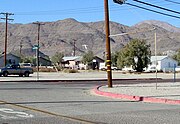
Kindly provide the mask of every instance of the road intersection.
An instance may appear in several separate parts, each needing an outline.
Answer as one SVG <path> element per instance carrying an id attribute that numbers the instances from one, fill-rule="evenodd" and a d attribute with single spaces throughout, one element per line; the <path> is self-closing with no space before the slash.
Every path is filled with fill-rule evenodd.
<path id="1" fill-rule="evenodd" d="M 36 75 L 32 75 L 29 79 L 35 79 L 27 82 L 25 77 L 8 77 L 9 82 L 5 81 L 5 77 L 0 77 L 1 80 L 0 85 L 0 123 L 23 124 L 47 124 L 51 123 L 56 124 L 63 123 L 72 124 L 93 123 L 108 124 L 112 123 L 116 124 L 123 123 L 121 124 L 133 123 L 138 124 L 142 123 L 149 124 L 161 124 L 168 123 L 178 124 L 180 120 L 180 114 L 179 105 L 158 104 L 154 103 L 145 103 L 138 101 L 122 99 L 117 99 L 99 96 L 96 94 L 92 93 L 92 89 L 96 86 L 101 84 L 106 85 L 107 81 L 104 81 L 106 73 L 100 71 L 99 76 L 97 73 L 86 72 L 85 74 L 77 73 L 79 74 L 63 74 L 49 75 L 49 79 L 48 77 L 48 73 L 40 73 L 40 81 L 36 81 Z M 148 80 L 126 80 L 128 78 L 134 79 L 133 75 L 134 76 L 138 76 L 141 78 L 151 78 L 143 75 L 146 74 L 139 75 L 141 74 L 132 74 L 124 75 L 120 73 L 114 74 L 117 80 L 117 76 L 123 75 L 125 80 L 118 80 L 114 81 L 113 80 L 114 84 L 121 84 L 125 83 L 134 84 L 140 83 L 145 81 L 148 82 Z M 71 75 L 74 80 L 65 81 L 64 79 L 69 77 Z M 84 77 L 89 77 L 87 76 L 91 77 L 91 80 L 85 81 Z M 98 75 L 101 80 L 95 81 L 95 80 Z M 166 78 L 167 76 L 171 77 L 171 74 L 166 74 Z M 78 82 L 79 79 L 82 79 L 83 81 Z M 161 79 L 161 76 L 157 77 Z M 130 75 L 132 77 L 127 77 Z M 46 79 L 44 81 L 41 79 Z M 48 79 L 51 81 L 46 81 Z M 170 79 L 168 82 L 172 80 Z"/>

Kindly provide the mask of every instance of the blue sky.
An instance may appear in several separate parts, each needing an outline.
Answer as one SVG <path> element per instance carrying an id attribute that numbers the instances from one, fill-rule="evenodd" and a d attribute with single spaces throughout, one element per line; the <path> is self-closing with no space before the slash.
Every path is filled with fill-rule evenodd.
<path id="1" fill-rule="evenodd" d="M 79 21 L 84 22 L 91 22 L 100 21 L 104 20 L 104 0 L 1 0 L 0 8 L 0 12 L 7 12 L 14 13 L 14 15 L 9 17 L 14 19 L 14 21 L 9 23 L 31 23 L 37 21 L 47 22 L 52 21 L 62 20 L 68 18 L 73 18 Z M 169 17 L 151 12 L 133 7 L 125 4 L 121 5 L 120 5 L 113 3 L 113 0 L 109 0 L 110 20 L 113 21 L 126 25 L 130 26 L 135 24 L 144 20 L 158 20 L 162 21 L 167 22 L 177 27 L 180 27 L 180 19 Z M 167 8 L 180 12 L 180 4 L 176 4 L 165 0 L 140 0 L 142 1 L 150 3 Z M 180 17 L 180 14 L 176 14 L 146 6 L 143 5 L 133 1 L 134 0 L 127 0 L 128 3 L 130 3 L 143 6 L 144 7 L 155 10 Z M 179 3 L 179 0 L 171 0 L 178 3 Z M 4 20 L 0 20 L 1 23 Z M 0 16 L 1 17 L 3 17 L 3 15 Z"/>

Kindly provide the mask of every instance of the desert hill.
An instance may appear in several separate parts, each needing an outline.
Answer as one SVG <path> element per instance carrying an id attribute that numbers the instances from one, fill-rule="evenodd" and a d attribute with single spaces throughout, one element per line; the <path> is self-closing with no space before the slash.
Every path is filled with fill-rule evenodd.
<path id="1" fill-rule="evenodd" d="M 85 22 L 79 22 L 75 19 L 69 18 L 69 19 L 54 21 L 56 22 L 42 22 L 46 25 L 41 25 L 40 40 L 40 51 L 45 54 L 49 56 L 53 56 L 57 52 L 64 52 L 65 55 L 72 55 L 73 51 L 74 43 L 75 42 L 76 51 L 76 55 L 83 55 L 86 51 L 91 50 L 93 51 L 95 55 L 102 57 L 104 52 L 106 51 L 105 44 L 105 38 L 104 23 L 103 21 L 95 22 L 83 23 Z M 154 28 L 156 28 L 157 36 L 157 49 L 158 53 L 162 53 L 165 51 L 171 50 L 175 51 L 180 48 L 180 29 L 167 23 L 153 20 L 148 20 L 150 21 L 145 21 L 137 24 L 131 27 L 114 22 L 110 22 L 110 30 L 111 34 L 118 34 L 128 32 L 137 32 L 128 35 L 113 37 L 111 37 L 111 48 L 112 52 L 116 51 L 120 49 L 130 41 L 131 39 L 136 38 L 143 39 L 147 40 L 147 43 L 151 44 L 151 49 L 153 54 L 154 48 Z M 8 52 L 14 52 L 18 53 L 20 50 L 20 45 L 22 45 L 21 49 L 23 54 L 27 56 L 31 56 L 35 54 L 35 50 L 32 50 L 33 45 L 37 45 L 37 25 L 31 23 L 27 24 L 8 24 Z M 4 52 L 4 35 L 5 23 L 0 23 L 0 52 Z M 83 46 L 87 45 L 87 49 Z"/>

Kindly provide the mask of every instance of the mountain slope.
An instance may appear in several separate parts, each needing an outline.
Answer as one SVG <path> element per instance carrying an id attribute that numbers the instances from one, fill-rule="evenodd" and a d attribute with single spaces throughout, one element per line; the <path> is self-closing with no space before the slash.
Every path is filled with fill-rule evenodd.
<path id="1" fill-rule="evenodd" d="M 103 21 L 87 23 L 79 22 L 75 19 L 69 18 L 70 19 L 61 20 L 54 22 L 44 22 L 45 25 L 41 25 L 40 40 L 40 51 L 50 56 L 54 55 L 57 52 L 64 52 L 65 55 L 72 55 L 74 46 L 74 41 L 75 43 L 76 51 L 76 55 L 81 55 L 89 50 L 93 51 L 95 55 L 102 57 L 104 52 L 106 51 L 105 35 L 104 28 L 104 23 Z M 151 46 L 152 51 L 154 51 L 154 32 L 153 28 L 156 27 L 157 33 L 157 42 L 158 54 L 168 50 L 178 50 L 180 47 L 180 32 L 178 32 L 179 28 L 175 28 L 172 25 L 173 31 L 167 28 L 167 24 L 162 23 L 158 21 L 158 24 L 153 21 L 146 21 L 131 27 L 116 23 L 117 22 L 110 22 L 110 30 L 111 34 L 119 34 L 127 32 L 137 32 L 131 34 L 120 36 L 110 38 L 111 44 L 111 48 L 112 52 L 116 51 L 120 49 L 129 42 L 133 38 L 145 39 Z M 22 44 L 22 52 L 25 56 L 36 54 L 32 49 L 33 45 L 37 44 L 37 25 L 31 24 L 8 24 L 8 52 L 14 51 L 19 52 L 20 50 L 20 44 Z M 4 34 L 5 24 L 0 22 L 0 28 L 3 30 L 0 30 L 0 46 L 1 44 L 0 52 L 4 51 Z M 85 49 L 84 45 L 87 45 L 87 49 Z"/>
<path id="2" fill-rule="evenodd" d="M 180 29 L 168 23 L 160 21 L 154 20 L 148 20 L 141 22 L 135 25 L 135 26 L 139 27 L 137 26 L 140 25 L 144 23 L 157 26 L 163 28 L 168 31 L 173 32 L 179 32 L 180 34 Z"/>

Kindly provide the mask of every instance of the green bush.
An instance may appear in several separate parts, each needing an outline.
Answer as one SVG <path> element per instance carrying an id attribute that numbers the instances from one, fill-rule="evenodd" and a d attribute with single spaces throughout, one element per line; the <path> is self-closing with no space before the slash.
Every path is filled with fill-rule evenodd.
<path id="1" fill-rule="evenodd" d="M 79 71 L 75 69 L 64 69 L 63 71 L 66 73 L 79 73 Z"/>
<path id="2" fill-rule="evenodd" d="M 53 68 L 46 68 L 42 67 L 44 68 L 40 67 L 39 68 L 39 72 L 55 72 L 57 71 Z M 37 72 L 37 68 L 33 68 L 33 71 L 36 72 Z"/>

